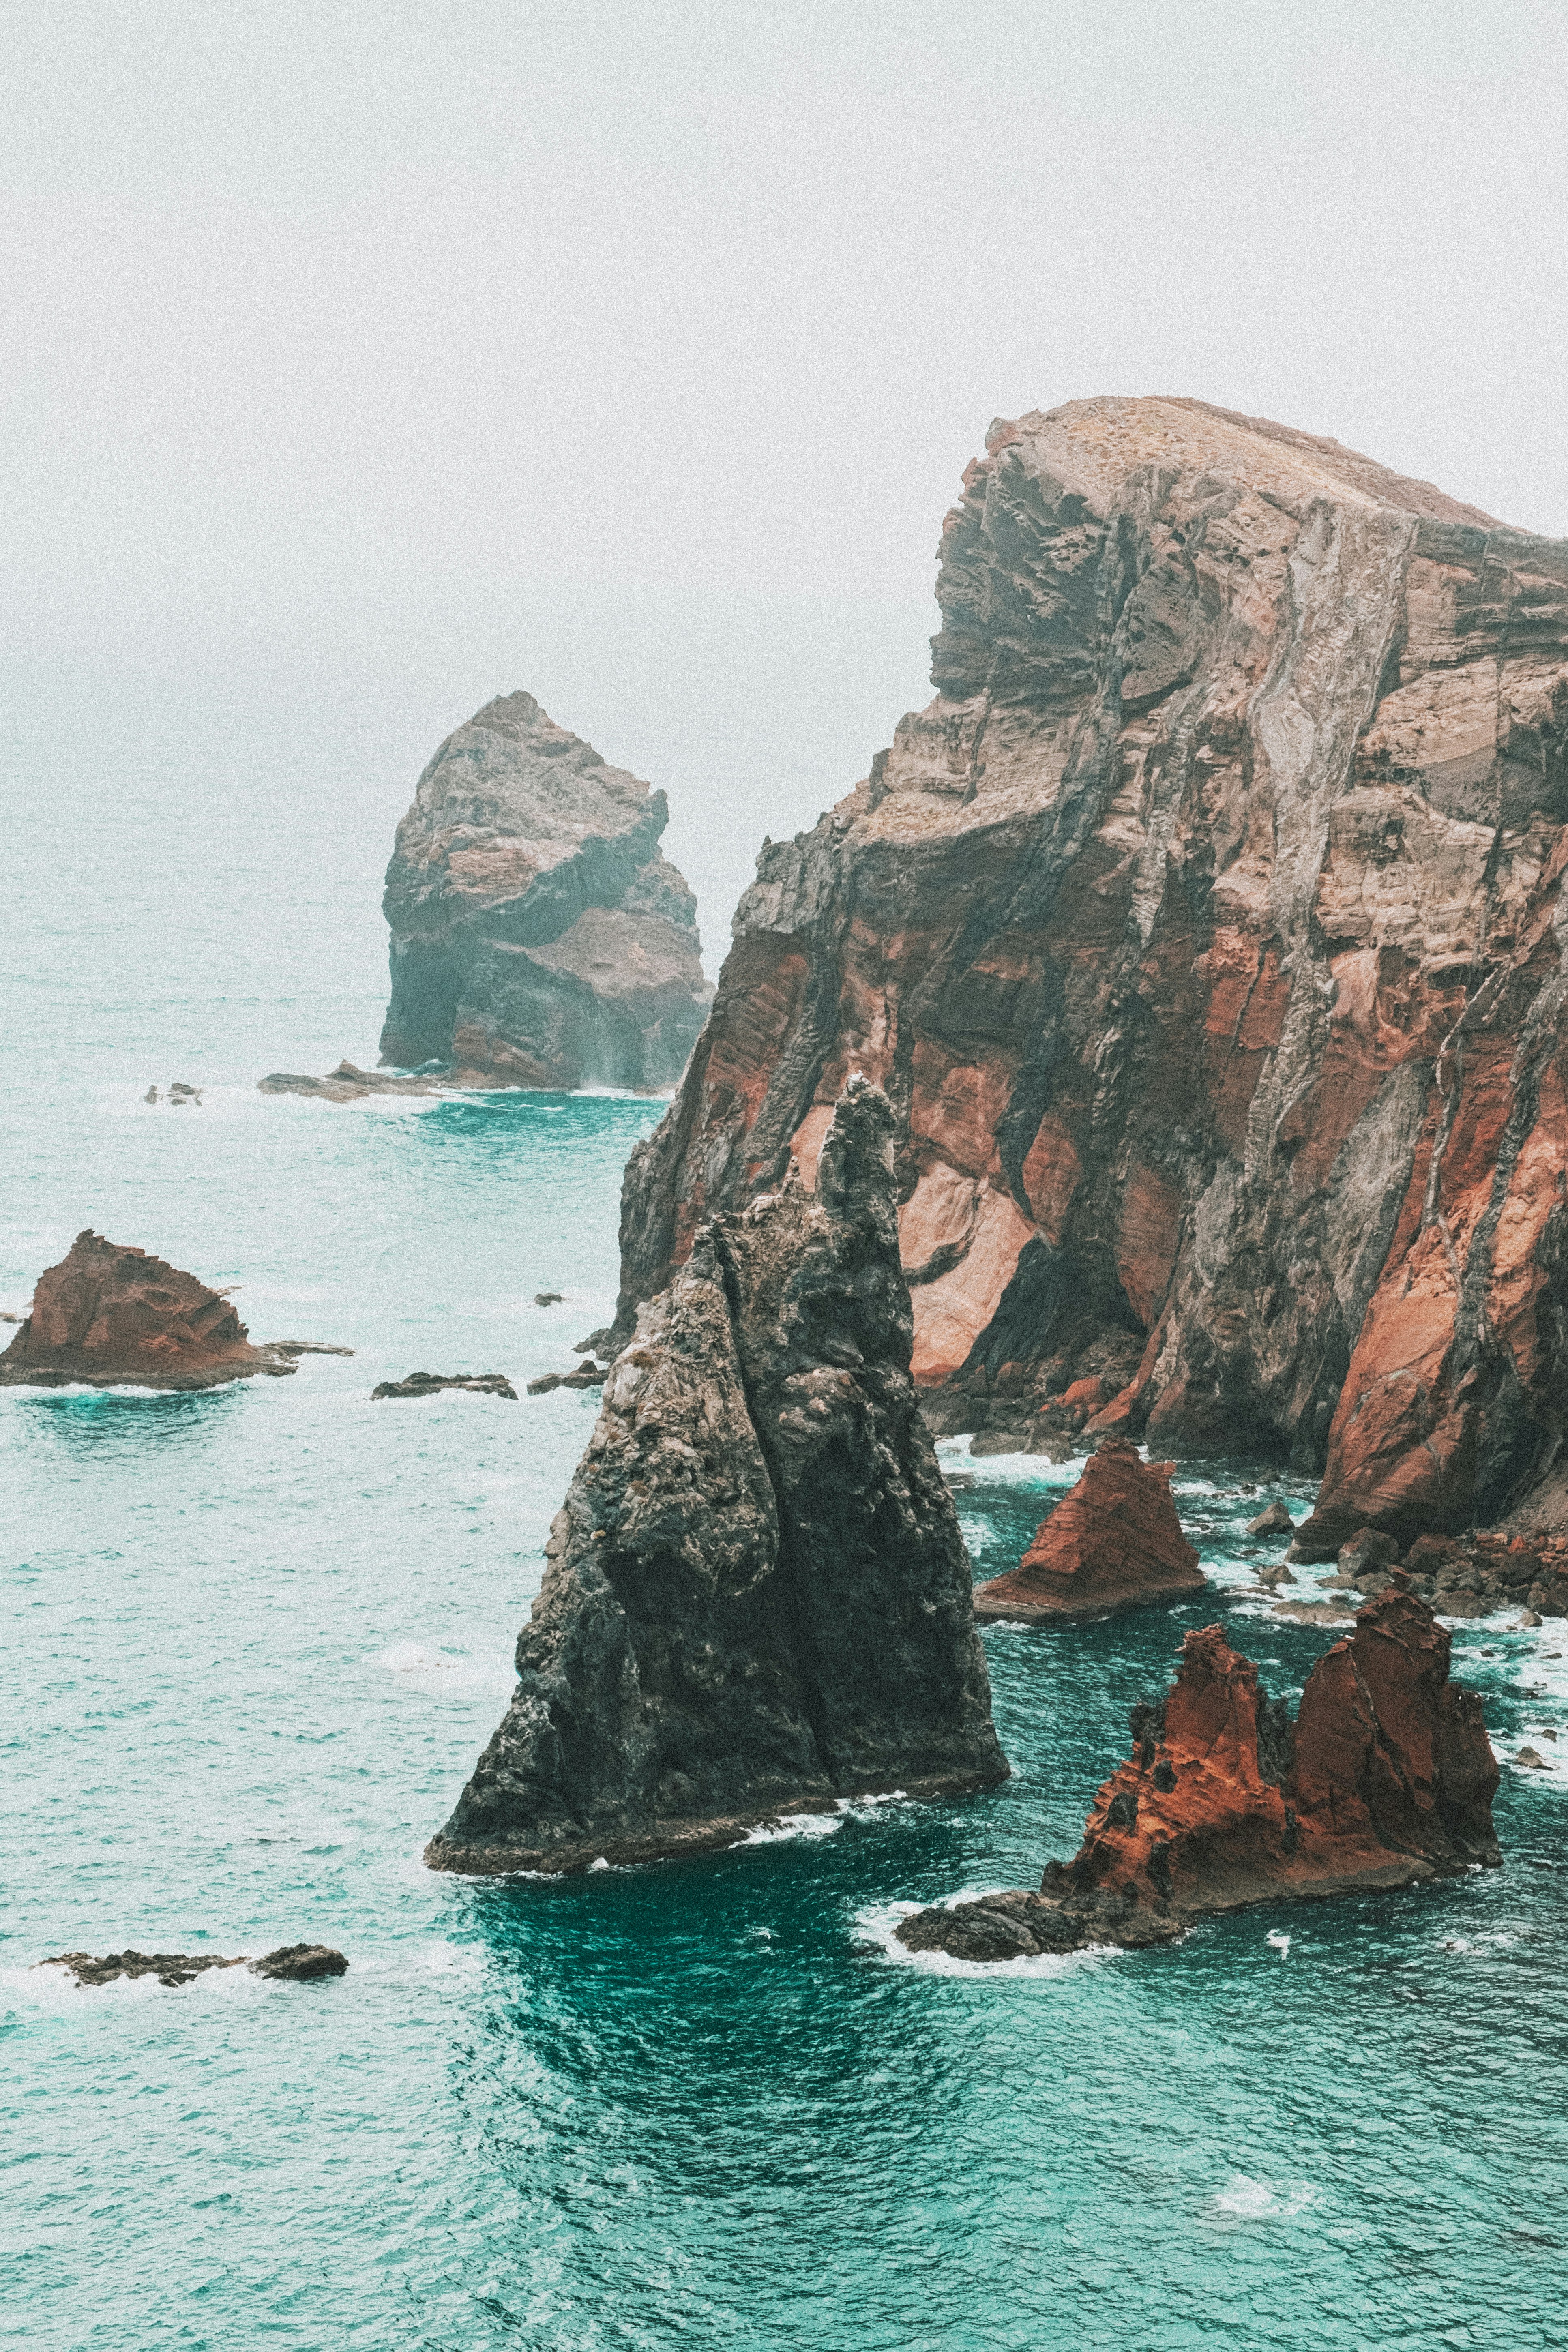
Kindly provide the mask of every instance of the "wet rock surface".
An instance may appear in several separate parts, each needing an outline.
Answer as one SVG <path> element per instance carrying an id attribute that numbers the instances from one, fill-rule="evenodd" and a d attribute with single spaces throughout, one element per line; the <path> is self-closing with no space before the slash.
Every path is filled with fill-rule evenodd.
<path id="1" fill-rule="evenodd" d="M 1104 1945 L 1135 1946 L 1169 1939 L 1201 1916 L 1287 1895 L 1323 1897 L 1359 1889 L 1398 1887 L 1500 1861 L 1489 1811 L 1500 1779 L 1476 1695 L 1448 1682 L 1449 1635 L 1421 1601 L 1397 1594 L 1363 1607 L 1349 1639 L 1337 1642 L 1310 1674 L 1296 1716 L 1259 1689 L 1256 1665 L 1231 1650 L 1217 1624 L 1186 1635 L 1176 1679 L 1163 1699 L 1132 1710 L 1133 1754 L 1100 1789 L 1073 1862 L 1048 1865 L 1037 1895 L 1023 1889 L 911 1916 L 895 1931 L 906 1947 L 983 1961 Z"/>
<path id="2" fill-rule="evenodd" d="M 112 1244 L 88 1229 L 77 1235 L 68 1256 L 39 1277 L 30 1312 L 0 1360 L 0 1385 L 134 1385 L 171 1391 L 205 1389 L 258 1374 L 285 1375 L 294 1371 L 295 1342 L 287 1350 L 255 1346 L 226 1296 L 140 1248 Z"/>
<path id="3" fill-rule="evenodd" d="M 551 720 L 532 697 L 520 692 L 492 701 L 443 743 L 421 777 L 387 871 L 384 909 L 391 930 L 392 998 L 380 1045 L 383 1063 L 409 1066 L 437 1062 L 460 1087 L 563 1088 L 596 1084 L 658 1092 L 679 1079 L 712 993 L 702 976 L 693 896 L 658 846 L 668 819 L 667 799 Z"/>
<path id="4" fill-rule="evenodd" d="M 1050 1452 L 1108 1428 L 1147 1437 L 1154 1451 L 1270 1454 L 1325 1477 L 1314 1532 L 1331 1549 L 1370 1521 L 1400 1538 L 1501 1517 L 1568 1434 L 1562 1170 L 1568 1152 L 1558 890 L 1568 850 L 1568 545 L 1526 534 L 1327 440 L 1183 399 L 1093 399 L 994 425 L 942 532 L 932 704 L 903 720 L 869 775 L 809 833 L 766 848 L 740 909 L 713 1011 L 668 1117 L 627 1169 L 623 1239 L 624 1314 L 667 1282 L 703 1218 L 776 1185 L 793 1157 L 809 1180 L 831 1103 L 851 1067 L 882 1084 L 896 1108 L 902 1252 L 915 1297 L 915 1367 L 936 1429 Z"/>
<path id="5" fill-rule="evenodd" d="M 271 1979 L 301 1982 L 342 1976 L 350 1965 L 342 1953 L 322 1945 L 297 1944 L 280 1948 L 256 1960 L 207 1954 L 145 1954 L 132 1948 L 101 1957 L 78 1952 L 55 1956 L 38 1965 L 66 1968 L 84 1987 L 101 1986 L 119 1979 L 153 1976 L 166 1987 L 176 1988 L 190 1982 L 205 1971 L 246 1966 L 256 1975 Z"/>
<path id="6" fill-rule="evenodd" d="M 1207 1588 L 1197 1552 L 1184 1537 L 1171 1493 L 1172 1464 L 1145 1464 L 1129 1440 L 1111 1437 L 1102 1442 L 1075 1486 L 1042 1522 L 1017 1569 L 975 1587 L 973 1601 L 977 1617 L 1028 1619 L 1106 1612 L 1190 1595 Z"/>
<path id="7" fill-rule="evenodd" d="M 406 1376 L 404 1380 L 380 1382 L 372 1391 L 372 1400 L 426 1398 L 449 1389 L 496 1396 L 517 1402 L 519 1395 L 509 1378 L 500 1373 L 437 1376 L 422 1371 Z"/>
<path id="8" fill-rule="evenodd" d="M 518 1647 L 519 1690 L 427 1860 L 435 1867 L 479 1873 L 573 1869 L 731 1843 L 752 1823 L 866 1793 L 932 1796 L 993 1785 L 1008 1773 L 991 1723 L 988 1677 L 971 1609 L 969 1564 L 909 1373 L 911 1315 L 898 1255 L 889 1106 L 877 1090 L 856 1083 L 838 1104 L 814 1194 L 794 1186 L 709 1225 L 674 1283 L 643 1311 L 634 1341 L 611 1366 L 595 1433 L 551 1534 L 543 1584 Z"/>

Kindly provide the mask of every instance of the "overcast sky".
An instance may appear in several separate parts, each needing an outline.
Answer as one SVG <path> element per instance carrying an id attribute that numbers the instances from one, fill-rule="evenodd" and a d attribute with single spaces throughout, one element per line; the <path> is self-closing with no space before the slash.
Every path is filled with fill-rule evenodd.
<path id="1" fill-rule="evenodd" d="M 1328 434 L 1530 529 L 1568 533 L 1567 9 L 1477 0 L 26 0 L 5 25 L 5 501 L 0 523 L 14 730 L 47 724 L 63 691 L 149 735 L 271 721 L 301 740 L 372 742 L 385 769 L 386 831 L 438 738 L 491 694 L 516 687 L 671 794 L 670 848 L 699 889 L 711 950 L 763 835 L 791 832 L 862 775 L 903 709 L 924 700 L 939 522 L 991 418 L 1096 393 L 1182 392 Z"/>

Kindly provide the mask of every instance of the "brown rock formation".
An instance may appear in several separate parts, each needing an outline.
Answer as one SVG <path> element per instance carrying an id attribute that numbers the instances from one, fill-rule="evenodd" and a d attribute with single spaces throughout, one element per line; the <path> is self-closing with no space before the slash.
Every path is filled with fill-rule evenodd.
<path id="1" fill-rule="evenodd" d="M 1141 1944 L 1171 1937 L 1200 1916 L 1282 1897 L 1400 1886 L 1500 1861 L 1489 1812 L 1500 1778 L 1476 1695 L 1448 1683 L 1449 1637 L 1421 1601 L 1396 1594 L 1370 1603 L 1310 1675 L 1293 1727 L 1284 1706 L 1260 1694 L 1255 1665 L 1230 1649 L 1218 1624 L 1187 1634 L 1177 1675 L 1162 1706 L 1133 1710 L 1134 1753 L 1100 1789 L 1073 1863 L 1048 1866 L 1038 1895 L 1022 1890 L 914 1916 L 897 1931 L 908 1947 L 990 1959 L 1102 1943 Z"/>
<path id="2" fill-rule="evenodd" d="M 78 1234 L 66 1259 L 44 1273 L 37 1284 L 30 1314 L 0 1360 L 0 1384 L 49 1386 L 131 1384 L 167 1390 L 200 1390 L 258 1373 L 283 1375 L 295 1370 L 290 1349 L 253 1347 L 234 1308 L 221 1294 L 140 1248 L 112 1244 L 89 1229 Z"/>
<path id="3" fill-rule="evenodd" d="M 815 832 L 765 849 L 741 908 L 714 1009 L 671 1113 L 627 1171 L 623 1277 L 627 1307 L 665 1283 L 701 1218 L 773 1184 L 793 1156 L 808 1179 L 832 1098 L 853 1067 L 886 1087 L 899 1118 L 901 1244 L 916 1305 L 916 1368 L 940 1427 L 1033 1427 L 1091 1374 L 1114 1383 L 1089 1423 L 1177 1448 L 1279 1453 L 1328 1475 L 1312 1541 L 1330 1549 L 1369 1520 L 1402 1534 L 1500 1515 L 1568 1432 L 1562 950 L 1554 928 L 1568 816 L 1568 546 L 1523 534 L 1324 440 L 1186 401 L 1099 399 L 994 425 L 943 533 L 932 701 Z"/>
<path id="4" fill-rule="evenodd" d="M 876 1089 L 852 1084 L 826 1136 L 815 1198 L 795 1185 L 706 1229 L 675 1283 L 641 1317 L 636 1339 L 611 1369 L 595 1433 L 551 1534 L 543 1584 L 518 1645 L 518 1692 L 444 1829 L 426 1851 L 431 1866 L 480 1874 L 570 1870 L 734 1843 L 754 1822 L 866 1793 L 949 1794 L 1004 1780 L 1008 1771 L 992 1725 L 986 1666 L 970 1606 L 970 1566 L 908 1371 L 912 1320 L 898 1255 L 889 1107 Z"/>
<path id="5" fill-rule="evenodd" d="M 693 896 L 658 847 L 668 819 L 667 799 L 552 721 L 531 695 L 516 693 L 491 702 L 443 743 L 421 778 L 388 866 L 384 908 L 391 932 L 392 999 L 381 1042 L 382 1061 L 408 1066 L 437 1062 L 462 1087 L 570 1088 L 596 1083 L 657 1093 L 679 1079 L 712 993 L 702 979 Z M 353 1086 L 363 1075 L 351 1069 L 333 1077 Z M 310 1089 L 344 1100 L 329 1081 Z"/>
<path id="6" fill-rule="evenodd" d="M 982 1618 L 1030 1619 L 1117 1610 L 1204 1591 L 1206 1584 L 1195 1549 L 1185 1539 L 1171 1493 L 1172 1464 L 1144 1464 L 1131 1442 L 1112 1436 L 1103 1440 L 1073 1487 L 1043 1521 L 1016 1570 L 980 1584 L 974 1591 L 974 1612 Z"/>

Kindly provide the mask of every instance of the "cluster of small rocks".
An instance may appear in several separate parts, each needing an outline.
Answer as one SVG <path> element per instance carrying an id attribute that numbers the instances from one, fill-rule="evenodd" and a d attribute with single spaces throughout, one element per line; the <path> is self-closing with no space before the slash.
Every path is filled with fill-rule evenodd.
<path id="1" fill-rule="evenodd" d="M 1007 1363 L 993 1375 L 978 1366 L 950 1389 L 922 1399 L 922 1412 L 934 1434 L 941 1436 L 973 1433 L 970 1453 L 974 1456 L 1019 1451 L 1062 1462 L 1082 1450 L 1079 1441 L 1087 1424 L 1132 1381 L 1142 1353 L 1143 1339 L 1131 1332 L 1115 1331 L 1100 1336 L 1079 1354 L 1058 1354 L 1039 1364 Z"/>
<path id="2" fill-rule="evenodd" d="M 1372 1529 L 1363 1529 L 1341 1549 L 1331 1587 L 1358 1591 L 1371 1599 L 1391 1590 L 1409 1591 L 1430 1602 L 1441 1616 L 1478 1619 L 1507 1607 L 1521 1607 L 1530 1622 L 1568 1617 L 1568 1538 L 1542 1534 L 1511 1537 L 1499 1530 L 1473 1531 L 1460 1538 L 1427 1534 L 1416 1538 L 1402 1555 L 1394 1538 Z"/>
<path id="3" fill-rule="evenodd" d="M 1450 1618 L 1481 1618 L 1506 1608 L 1521 1608 L 1527 1624 L 1568 1617 L 1568 1537 L 1544 1533 L 1511 1536 L 1501 1530 L 1471 1531 L 1460 1537 L 1427 1534 L 1415 1538 L 1403 1553 L 1395 1538 L 1379 1530 L 1362 1528 L 1340 1549 L 1333 1574 L 1324 1580 L 1321 1591 L 1377 1599 L 1391 1591 L 1406 1591 L 1428 1602 L 1440 1615 Z M 1246 1530 L 1254 1538 L 1291 1532 L 1292 1523 L 1283 1505 L 1274 1504 Z M 1293 1544 L 1284 1561 L 1259 1570 L 1259 1581 L 1271 1588 L 1296 1581 L 1289 1562 L 1300 1557 Z"/>
<path id="4" fill-rule="evenodd" d="M 610 1366 L 594 1360 L 597 1354 L 609 1352 L 614 1338 L 613 1326 L 603 1327 L 574 1345 L 574 1351 L 585 1360 L 568 1373 L 547 1373 L 527 1382 L 527 1393 L 531 1396 L 550 1393 L 558 1389 L 584 1390 L 603 1386 Z M 554 1303 L 560 1295 L 542 1294 L 535 1304 Z"/>

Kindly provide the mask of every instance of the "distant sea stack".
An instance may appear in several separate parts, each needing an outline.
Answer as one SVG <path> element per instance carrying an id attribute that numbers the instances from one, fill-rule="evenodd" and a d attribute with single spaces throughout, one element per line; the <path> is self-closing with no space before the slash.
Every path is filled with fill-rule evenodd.
<path id="1" fill-rule="evenodd" d="M 0 1385 L 136 1385 L 173 1391 L 205 1389 L 259 1373 L 284 1375 L 296 1370 L 290 1356 L 306 1350 L 293 1342 L 280 1348 L 256 1348 L 228 1300 L 194 1276 L 136 1247 L 114 1244 L 89 1229 L 78 1234 L 67 1257 L 39 1277 L 30 1313 L 0 1360 Z"/>
<path id="2" fill-rule="evenodd" d="M 941 1796 L 1001 1782 L 1009 1770 L 992 1726 L 986 1666 L 972 1618 L 970 1567 L 909 1373 L 912 1321 L 897 1250 L 890 1110 L 880 1092 L 852 1081 L 826 1132 L 815 1196 L 794 1185 L 704 1229 L 675 1282 L 640 1318 L 636 1339 L 611 1369 L 597 1424 L 549 1540 L 544 1581 L 518 1647 L 519 1690 L 446 1827 L 426 1852 L 432 1867 L 479 1874 L 578 1869 L 731 1844 L 756 1822 L 871 1793 Z"/>
<path id="3" fill-rule="evenodd" d="M 1086 1429 L 1147 1436 L 1153 1450 L 1269 1455 L 1327 1476 L 1305 1545 L 1328 1552 L 1366 1525 L 1408 1538 L 1501 1516 L 1568 1437 L 1568 1112 L 1559 888 L 1568 850 L 1568 543 L 1532 537 L 1327 440 L 1183 399 L 1099 398 L 994 425 L 942 531 L 933 700 L 814 831 L 765 849 L 740 909 L 714 1008 L 674 1108 L 627 1171 L 622 1314 L 667 1283 L 703 1218 L 774 1187 L 793 1157 L 807 1179 L 846 1069 L 865 1069 L 895 1106 L 902 1253 L 915 1298 L 915 1370 L 939 1429 L 1047 1433 L 1090 1374 L 1104 1383 Z"/>
<path id="4" fill-rule="evenodd" d="M 1398 1887 L 1500 1861 L 1489 1811 L 1500 1779 L 1477 1696 L 1448 1682 L 1449 1636 L 1421 1601 L 1393 1594 L 1363 1608 L 1351 1638 L 1336 1643 L 1309 1675 L 1294 1725 L 1285 1706 L 1260 1692 L 1255 1665 L 1230 1649 L 1218 1624 L 1187 1634 L 1174 1683 L 1161 1703 L 1133 1710 L 1133 1754 L 1100 1789 L 1073 1863 L 1048 1866 L 1039 1894 L 1020 1889 L 912 1916 L 896 1932 L 907 1948 L 991 1961 L 1106 1944 L 1135 1946 L 1168 1940 L 1201 1916 L 1264 1901 Z"/>
<path id="5" fill-rule="evenodd" d="M 382 1062 L 410 1068 L 437 1062 L 461 1086 L 563 1089 L 599 1085 L 658 1093 L 679 1080 L 713 992 L 702 980 L 693 894 L 658 847 L 668 820 L 667 799 L 551 720 L 532 697 L 521 691 L 490 702 L 443 743 L 420 779 L 413 805 L 399 825 L 383 905 L 391 930 L 392 998 L 381 1041 Z"/>

